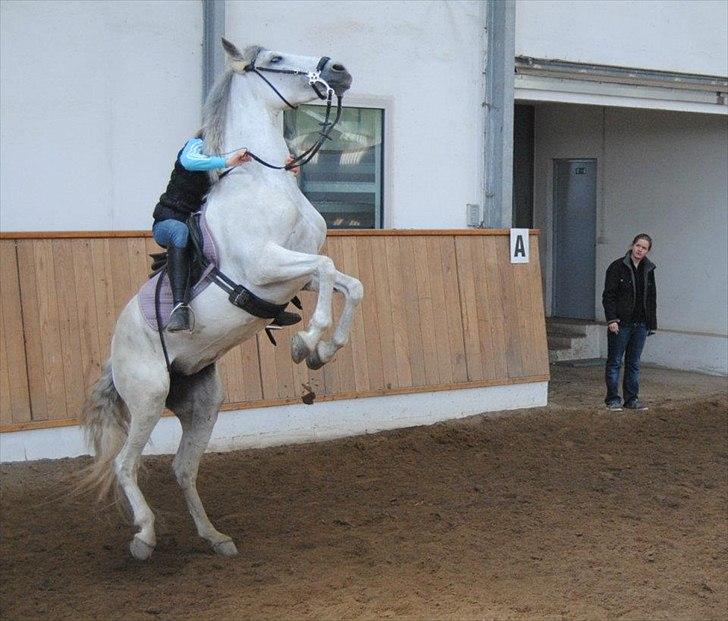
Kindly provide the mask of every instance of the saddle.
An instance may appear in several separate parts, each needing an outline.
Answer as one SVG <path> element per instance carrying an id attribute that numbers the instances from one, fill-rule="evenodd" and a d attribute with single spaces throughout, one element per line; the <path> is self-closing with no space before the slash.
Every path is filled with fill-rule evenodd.
<path id="1" fill-rule="evenodd" d="M 257 317 L 269 319 L 275 319 L 284 311 L 288 304 L 275 304 L 258 297 L 242 285 L 235 283 L 217 268 L 218 258 L 217 249 L 204 217 L 204 210 L 191 215 L 187 222 L 191 242 L 190 273 L 190 287 L 189 300 L 193 299 L 213 283 L 219 286 L 228 293 L 228 299 L 234 305 Z M 171 289 L 165 269 L 167 261 L 167 251 L 150 254 L 152 260 L 150 278 L 142 287 L 139 296 L 140 309 L 148 324 L 155 330 L 160 330 L 157 320 L 157 303 L 160 318 L 168 318 L 173 306 Z M 279 324 L 266 327 L 266 333 L 272 344 L 277 345 L 270 330 L 283 327 Z M 291 325 L 300 321 L 299 315 L 287 313 L 293 320 L 285 323 Z M 290 302 L 298 309 L 303 309 L 300 301 L 296 295 Z M 156 300 L 156 290 L 159 289 L 159 301 Z M 163 281 L 158 285 L 160 277 Z"/>

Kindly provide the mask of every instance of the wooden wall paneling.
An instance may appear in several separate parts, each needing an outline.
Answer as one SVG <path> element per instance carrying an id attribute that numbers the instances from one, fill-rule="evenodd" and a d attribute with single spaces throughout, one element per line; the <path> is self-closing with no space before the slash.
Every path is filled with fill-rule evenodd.
<path id="1" fill-rule="evenodd" d="M 436 237 L 427 237 L 420 251 L 419 261 L 427 276 L 429 288 L 431 315 L 431 323 L 429 327 L 433 337 L 437 367 L 438 383 L 450 384 L 454 382 L 455 354 L 452 350 L 449 335 L 449 318 L 447 318 L 445 289 L 443 280 L 442 253 L 440 245 L 440 239 Z M 418 276 L 418 281 L 423 277 Z"/>
<path id="2" fill-rule="evenodd" d="M 79 418 L 86 390 L 81 348 L 80 334 L 83 328 L 79 320 L 79 308 L 74 265 L 73 248 L 78 240 L 51 240 L 54 259 L 54 293 L 57 299 L 58 318 L 60 333 L 66 408 L 63 418 Z"/>
<path id="3" fill-rule="evenodd" d="M 263 396 L 259 361 L 258 342 L 257 338 L 252 338 L 238 346 L 240 350 L 242 364 L 240 372 L 244 391 L 242 400 L 246 402 L 261 400 Z"/>
<path id="4" fill-rule="evenodd" d="M 531 344 L 530 357 L 530 375 L 549 375 L 548 351 L 545 327 L 545 312 L 543 302 L 543 296 L 538 241 L 538 236 L 530 235 L 530 244 L 531 266 L 528 285 L 531 303 L 530 324 L 531 328 L 530 339 Z"/>
<path id="5" fill-rule="evenodd" d="M 0 240 L 0 329 L 1 335 L 0 342 L 0 423 L 5 424 L 26 422 L 31 420 L 30 396 L 28 386 L 27 364 L 23 334 L 23 324 L 16 244 L 15 240 Z"/>
<path id="6" fill-rule="evenodd" d="M 36 276 L 35 275 L 35 263 L 34 248 L 35 240 L 18 240 L 17 245 L 18 268 L 21 275 L 20 282 L 21 307 L 22 311 L 24 330 L 29 392 L 32 415 L 34 421 L 45 420 L 49 418 L 47 399 L 45 388 L 45 375 L 42 346 L 43 340 L 41 328 Z"/>
<path id="7" fill-rule="evenodd" d="M 537 354 L 537 344 L 535 338 L 535 334 L 536 328 L 533 313 L 532 293 L 530 289 L 531 281 L 535 258 L 532 256 L 528 264 L 523 264 L 514 266 L 524 268 L 516 270 L 519 274 L 518 294 L 520 310 L 520 316 L 522 323 L 523 338 L 522 357 L 523 373 L 525 376 L 534 375 L 534 371 Z"/>
<path id="8" fill-rule="evenodd" d="M 497 370 L 497 353 L 491 329 L 493 319 L 488 311 L 489 300 L 496 294 L 489 285 L 485 269 L 485 255 L 487 251 L 485 244 L 487 238 L 469 237 L 472 263 L 474 267 L 474 277 L 476 289 L 478 333 L 481 351 L 481 360 L 484 379 L 496 379 L 505 378 L 504 374 L 499 377 Z"/>
<path id="9" fill-rule="evenodd" d="M 456 237 L 455 241 L 461 309 L 462 314 L 468 377 L 468 381 L 481 381 L 484 377 L 478 321 L 477 301 L 474 272 L 475 268 L 472 261 L 471 246 L 471 239 L 466 237 Z"/>
<path id="10" fill-rule="evenodd" d="M 510 259 L 509 240 L 505 237 L 497 240 L 496 252 L 499 275 L 499 285 L 504 313 L 508 370 L 508 377 L 519 377 L 524 375 L 522 363 L 523 358 L 522 347 L 523 332 L 520 321 L 515 279 L 516 273 L 513 268 L 524 266 L 511 264 Z"/>
<path id="11" fill-rule="evenodd" d="M 453 355 L 453 374 L 455 383 L 464 383 L 468 381 L 467 362 L 463 316 L 460 299 L 460 292 L 458 268 L 456 254 L 455 237 L 442 237 L 439 242 L 443 272 L 443 282 L 445 290 L 445 296 L 448 334 L 450 343 L 450 349 Z"/>
<path id="12" fill-rule="evenodd" d="M 78 318 L 80 358 L 83 376 L 83 381 L 86 392 L 99 377 L 104 361 L 99 345 L 100 340 L 93 273 L 91 245 L 90 240 L 86 239 L 74 240 L 72 252 L 73 256 L 73 273 L 76 296 L 76 310 Z"/>
<path id="13" fill-rule="evenodd" d="M 348 346 L 339 350 L 332 361 L 325 365 L 325 376 L 329 377 L 327 367 L 331 367 L 331 371 L 335 371 L 336 383 L 331 385 L 332 394 L 355 392 L 355 369 L 352 348 Z M 347 239 L 342 237 L 329 239 L 327 243 L 328 254 L 338 268 L 342 269 L 345 264 L 345 247 Z M 335 326 L 343 311 L 344 303 L 342 295 L 334 292 L 332 308 L 332 326 L 327 332 L 324 338 L 330 340 Z"/>
<path id="14" fill-rule="evenodd" d="M 533 364 L 536 345 L 534 338 L 532 310 L 531 274 L 535 265 L 533 257 L 528 264 L 511 264 L 511 269 L 514 274 L 516 304 L 518 320 L 518 327 L 522 375 L 526 376 L 533 375 Z"/>
<path id="15" fill-rule="evenodd" d="M 422 330 L 422 325 L 414 263 L 417 259 L 415 243 L 420 240 L 410 237 L 400 237 L 398 241 L 400 257 L 401 280 L 404 298 L 404 304 L 402 311 L 406 319 L 406 325 L 409 347 L 409 359 L 413 386 L 419 386 L 426 385 L 425 357 Z"/>
<path id="16" fill-rule="evenodd" d="M 499 249 L 499 237 L 487 237 L 483 239 L 484 249 L 484 260 L 481 271 L 488 290 L 488 295 L 483 301 L 485 310 L 488 316 L 490 338 L 492 345 L 491 352 L 493 359 L 493 372 L 495 378 L 508 378 L 508 358 L 505 316 L 503 305 L 503 299 L 499 289 L 500 278 L 497 254 Z"/>
<path id="17" fill-rule="evenodd" d="M 225 401 L 229 403 L 237 403 L 246 401 L 243 376 L 241 376 L 242 360 L 242 353 L 238 345 L 226 353 L 217 363 L 218 372 L 224 387 L 225 393 Z"/>
<path id="18" fill-rule="evenodd" d="M 362 337 L 365 347 L 365 361 L 367 365 L 367 377 L 370 390 L 380 390 L 385 387 L 384 374 L 384 363 L 382 359 L 381 334 L 378 315 L 376 283 L 374 273 L 374 265 L 372 257 L 372 244 L 370 238 L 361 238 L 356 245 L 358 271 L 355 274 L 362 283 L 364 290 L 364 297 L 359 307 L 359 311 L 354 320 L 354 324 L 360 323 Z"/>
<path id="19" fill-rule="evenodd" d="M 384 238 L 369 238 L 371 248 L 372 272 L 373 279 L 369 291 L 365 290 L 365 298 L 370 295 L 374 300 L 374 313 L 376 317 L 382 366 L 383 387 L 388 389 L 400 387 L 397 366 L 397 356 L 393 315 L 392 299 L 389 289 L 389 280 L 387 263 L 386 242 Z"/>
<path id="20" fill-rule="evenodd" d="M 277 339 L 279 344 L 275 347 L 265 338 L 264 346 L 273 351 L 276 367 L 276 372 L 278 385 L 277 390 L 279 399 L 292 398 L 300 394 L 299 387 L 295 384 L 293 367 L 295 366 L 292 360 L 286 336 L 287 330 L 281 330 Z M 305 364 L 305 361 L 300 364 Z"/>
<path id="21" fill-rule="evenodd" d="M 229 404 L 277 403 L 299 399 L 307 384 L 321 397 L 385 391 L 416 390 L 416 386 L 438 386 L 476 382 L 509 382 L 520 377 L 548 375 L 537 237 L 532 235 L 532 262 L 526 265 L 510 265 L 507 235 L 444 234 L 428 232 L 413 235 L 335 235 L 327 240 L 327 251 L 341 271 L 360 279 L 365 286 L 365 299 L 355 313 L 349 343 L 324 370 L 311 371 L 290 361 L 289 338 L 308 323 L 317 294 L 304 291 L 304 323 L 275 333 L 280 345 L 274 350 L 263 333 L 230 351 L 220 366 Z M 58 236 L 1 241 L 0 343 L 0 387 L 3 397 L 0 420 L 5 425 L 67 420 L 78 417 L 82 399 L 108 356 L 110 338 L 119 312 L 148 277 L 148 253 L 159 250 L 150 237 L 113 235 L 103 238 L 86 235 L 78 238 Z M 341 296 L 336 295 L 335 312 L 338 316 L 343 307 Z"/>
<path id="22" fill-rule="evenodd" d="M 53 244 L 53 240 L 34 240 L 33 249 L 40 335 L 42 340 L 41 347 L 43 366 L 43 383 L 46 396 L 46 411 L 49 420 L 75 417 L 67 415 L 65 399 L 64 372 L 64 363 L 61 343 L 59 309 L 57 300 Z"/>
<path id="23" fill-rule="evenodd" d="M 151 263 L 146 248 L 147 244 L 145 238 L 128 238 L 126 241 L 128 252 L 130 268 L 130 292 L 136 294 L 141 287 L 148 279 Z"/>
<path id="24" fill-rule="evenodd" d="M 407 326 L 407 317 L 404 311 L 405 303 L 402 281 L 404 276 L 400 262 L 398 238 L 386 238 L 385 243 L 386 263 L 387 261 L 386 271 L 389 287 L 389 303 L 391 310 L 394 335 L 395 356 L 397 375 L 397 385 L 401 388 L 413 386 L 412 370 L 409 359 L 409 340 Z"/>
<path id="25" fill-rule="evenodd" d="M 441 328 L 435 324 L 433 304 L 433 297 L 431 289 L 431 275 L 428 270 L 427 251 L 428 238 L 410 238 L 412 254 L 410 255 L 413 266 L 411 278 L 416 284 L 416 293 L 418 302 L 420 331 L 425 376 L 424 381 L 425 385 L 435 385 L 441 382 L 439 370 L 437 331 Z"/>
<path id="26" fill-rule="evenodd" d="M 109 239 L 108 249 L 110 257 L 113 291 L 114 307 L 113 315 L 115 320 L 137 290 L 139 285 L 132 277 L 132 265 L 129 254 L 127 243 L 128 239 Z"/>
<path id="27" fill-rule="evenodd" d="M 259 354 L 259 358 L 260 372 L 262 380 L 262 391 L 264 400 L 274 400 L 278 399 L 278 387 L 277 370 L 275 358 L 275 354 L 264 332 L 259 332 L 256 336 Z"/>
<path id="28" fill-rule="evenodd" d="M 350 336 L 349 345 L 344 348 L 350 350 L 354 374 L 354 391 L 363 392 L 371 389 L 371 383 L 369 378 L 368 349 L 365 331 L 365 327 L 361 303 L 355 310 L 350 328 Z M 356 238 L 343 238 L 343 245 L 341 249 L 340 270 L 346 274 L 357 278 L 360 273 L 360 268 L 358 260 L 357 243 Z"/>
<path id="29" fill-rule="evenodd" d="M 103 362 L 107 360 L 110 354 L 110 342 L 116 320 L 112 274 L 108 239 L 92 239 L 90 243 L 92 262 L 94 294 L 95 294 L 98 332 L 99 351 Z"/>

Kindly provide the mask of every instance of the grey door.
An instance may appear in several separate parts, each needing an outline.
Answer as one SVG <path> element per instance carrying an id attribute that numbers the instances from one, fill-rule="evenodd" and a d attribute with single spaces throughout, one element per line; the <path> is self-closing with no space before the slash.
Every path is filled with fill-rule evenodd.
<path id="1" fill-rule="evenodd" d="M 560 159 L 554 161 L 554 241 L 553 264 L 553 316 L 594 320 L 595 314 L 596 175 L 597 171 L 596 159 Z"/>

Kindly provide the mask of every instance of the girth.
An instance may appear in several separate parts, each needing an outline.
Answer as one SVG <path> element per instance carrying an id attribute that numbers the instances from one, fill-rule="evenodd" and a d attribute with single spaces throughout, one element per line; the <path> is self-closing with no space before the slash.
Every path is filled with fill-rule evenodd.
<path id="1" fill-rule="evenodd" d="M 288 303 L 280 304 L 271 303 L 257 296 L 243 285 L 236 283 L 219 270 L 216 266 L 212 266 L 207 278 L 211 280 L 228 294 L 228 298 L 231 303 L 252 315 L 260 318 L 273 319 L 279 315 L 287 307 Z M 193 253 L 192 261 L 204 271 L 210 265 L 208 259 L 204 256 L 202 236 L 198 219 L 200 213 L 198 212 L 189 217 L 187 221 Z M 296 296 L 291 301 L 297 308 L 301 309 L 301 304 Z"/>

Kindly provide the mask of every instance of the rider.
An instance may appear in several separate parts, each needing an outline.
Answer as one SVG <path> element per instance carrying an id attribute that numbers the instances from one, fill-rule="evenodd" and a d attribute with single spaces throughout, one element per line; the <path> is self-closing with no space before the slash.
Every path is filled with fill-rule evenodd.
<path id="1" fill-rule="evenodd" d="M 200 209 L 203 199 L 210 189 L 211 181 L 207 171 L 238 166 L 252 159 L 245 149 L 238 150 L 228 157 L 206 155 L 202 152 L 203 142 L 199 135 L 187 142 L 177 156 L 166 191 L 161 196 L 153 212 L 154 222 L 152 229 L 154 241 L 167 249 L 167 268 L 173 299 L 173 307 L 166 329 L 170 332 L 186 330 L 191 332 L 189 298 L 189 235 L 186 222 L 190 215 Z M 290 325 L 300 320 L 299 315 L 284 311 L 272 322 L 277 325 Z M 293 172 L 297 174 L 298 170 L 294 167 Z"/>

